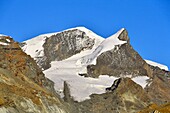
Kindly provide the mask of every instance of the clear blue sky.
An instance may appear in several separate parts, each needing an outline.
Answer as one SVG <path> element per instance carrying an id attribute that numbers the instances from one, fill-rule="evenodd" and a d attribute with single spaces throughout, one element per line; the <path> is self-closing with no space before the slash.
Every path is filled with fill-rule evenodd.
<path id="1" fill-rule="evenodd" d="M 54 32 L 77 26 L 84 26 L 90 29 L 103 37 L 107 37 L 111 35 L 124 26 L 128 30 L 132 46 L 133 44 L 134 49 L 138 51 L 143 58 L 148 59 L 168 65 L 170 68 L 170 0 L 0 0 L 0 33 L 12 36 L 15 40 L 20 42 L 35 36 L 43 33 Z"/>

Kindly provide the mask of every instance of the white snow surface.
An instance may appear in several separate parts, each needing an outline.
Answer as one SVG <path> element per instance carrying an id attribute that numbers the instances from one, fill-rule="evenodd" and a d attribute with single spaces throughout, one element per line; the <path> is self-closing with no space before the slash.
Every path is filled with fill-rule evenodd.
<path id="1" fill-rule="evenodd" d="M 168 66 L 162 64 L 149 60 L 145 60 L 147 63 L 151 65 L 156 67 L 156 66 L 160 68 L 161 69 L 163 69 L 167 71 L 169 70 L 168 67 Z"/>
<path id="2" fill-rule="evenodd" d="M 12 42 L 8 39 L 6 39 L 7 42 Z"/>
<path id="3" fill-rule="evenodd" d="M 142 86 L 143 90 L 148 84 L 147 80 L 149 80 L 149 77 L 147 76 L 139 76 L 132 78 L 133 81 L 141 86 Z"/>
<path id="4" fill-rule="evenodd" d="M 42 35 L 38 36 L 29 40 L 25 41 L 26 45 L 22 47 L 23 51 L 27 53 L 29 55 L 35 59 L 38 57 L 42 57 L 44 54 L 44 50 L 43 45 L 45 42 L 46 37 Z"/>
<path id="5" fill-rule="evenodd" d="M 2 42 L 0 42 L 0 45 L 9 45 L 9 44 Z"/>

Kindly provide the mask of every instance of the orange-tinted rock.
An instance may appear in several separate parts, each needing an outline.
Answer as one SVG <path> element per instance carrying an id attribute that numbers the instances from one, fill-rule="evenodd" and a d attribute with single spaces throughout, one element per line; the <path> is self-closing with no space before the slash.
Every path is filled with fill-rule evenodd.
<path id="1" fill-rule="evenodd" d="M 61 100 L 55 95 L 53 87 L 53 82 L 52 82 L 46 78 L 45 77 L 41 70 L 37 65 L 35 61 L 32 58 L 22 51 L 17 42 L 14 42 L 11 38 L 7 37 L 2 37 L 5 39 L 10 39 L 10 42 L 6 45 L 0 45 L 0 112 L 5 113 L 23 113 L 28 112 L 39 113 L 41 112 L 46 113 L 59 112 L 57 111 L 63 112 L 65 113 L 67 109 L 62 107 L 64 106 Z"/>

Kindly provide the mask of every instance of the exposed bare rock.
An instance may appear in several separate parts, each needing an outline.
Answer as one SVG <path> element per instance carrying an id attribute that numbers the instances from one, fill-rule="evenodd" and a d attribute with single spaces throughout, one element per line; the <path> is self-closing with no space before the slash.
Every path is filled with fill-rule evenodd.
<path id="1" fill-rule="evenodd" d="M 64 101 L 69 102 L 71 102 L 72 101 L 70 93 L 70 90 L 68 85 L 66 81 L 64 81 L 64 92 L 63 90 L 64 94 Z"/>
<path id="2" fill-rule="evenodd" d="M 146 108 L 140 111 L 139 113 L 170 113 L 170 103 L 168 103 L 166 104 L 160 105 L 160 106 L 156 104 L 152 104 L 150 105 Z"/>
<path id="3" fill-rule="evenodd" d="M 59 60 L 57 61 L 65 59 L 77 53 L 78 53 L 84 49 L 90 49 L 92 48 L 94 44 L 94 40 L 88 37 L 84 32 L 77 29 L 73 29 L 75 30 L 70 30 L 59 33 L 55 34 L 57 35 L 52 35 L 51 37 L 47 38 L 45 44 L 44 42 L 45 56 L 47 56 L 48 57 L 50 61 Z"/>
<path id="4" fill-rule="evenodd" d="M 126 29 L 124 29 L 120 35 L 119 34 L 118 39 L 122 40 L 123 41 L 128 41 L 129 44 L 130 40 L 128 36 L 128 33 Z"/>
<path id="5" fill-rule="evenodd" d="M 0 112 L 3 113 L 67 113 L 69 108 L 65 108 L 64 104 L 58 97 L 55 93 L 53 85 L 53 82 L 46 78 L 39 67 L 37 65 L 35 61 L 29 56 L 22 51 L 17 42 L 15 42 L 9 37 L 1 37 L 1 39 L 10 39 L 10 42 L 6 45 L 0 45 Z"/>
<path id="6" fill-rule="evenodd" d="M 153 78 L 153 79 L 150 85 L 145 89 L 148 94 L 150 97 L 152 101 L 153 102 L 159 105 L 164 104 L 170 101 L 170 94 L 169 96 L 170 92 L 170 79 L 167 79 L 165 76 L 161 75 L 155 75 Z"/>

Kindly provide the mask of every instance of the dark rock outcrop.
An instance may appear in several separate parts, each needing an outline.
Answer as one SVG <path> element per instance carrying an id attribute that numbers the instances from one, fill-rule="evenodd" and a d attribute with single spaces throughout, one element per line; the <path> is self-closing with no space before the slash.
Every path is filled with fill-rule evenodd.
<path id="1" fill-rule="evenodd" d="M 116 79 L 118 80 L 115 80 L 112 86 L 107 88 L 106 87 L 106 92 L 111 92 L 115 90 L 118 86 L 121 81 L 121 79 Z"/>
<path id="2" fill-rule="evenodd" d="M 71 102 L 72 101 L 70 93 L 70 90 L 68 85 L 66 81 L 64 81 L 64 91 L 63 89 L 64 97 L 64 101 L 69 102 Z"/>

